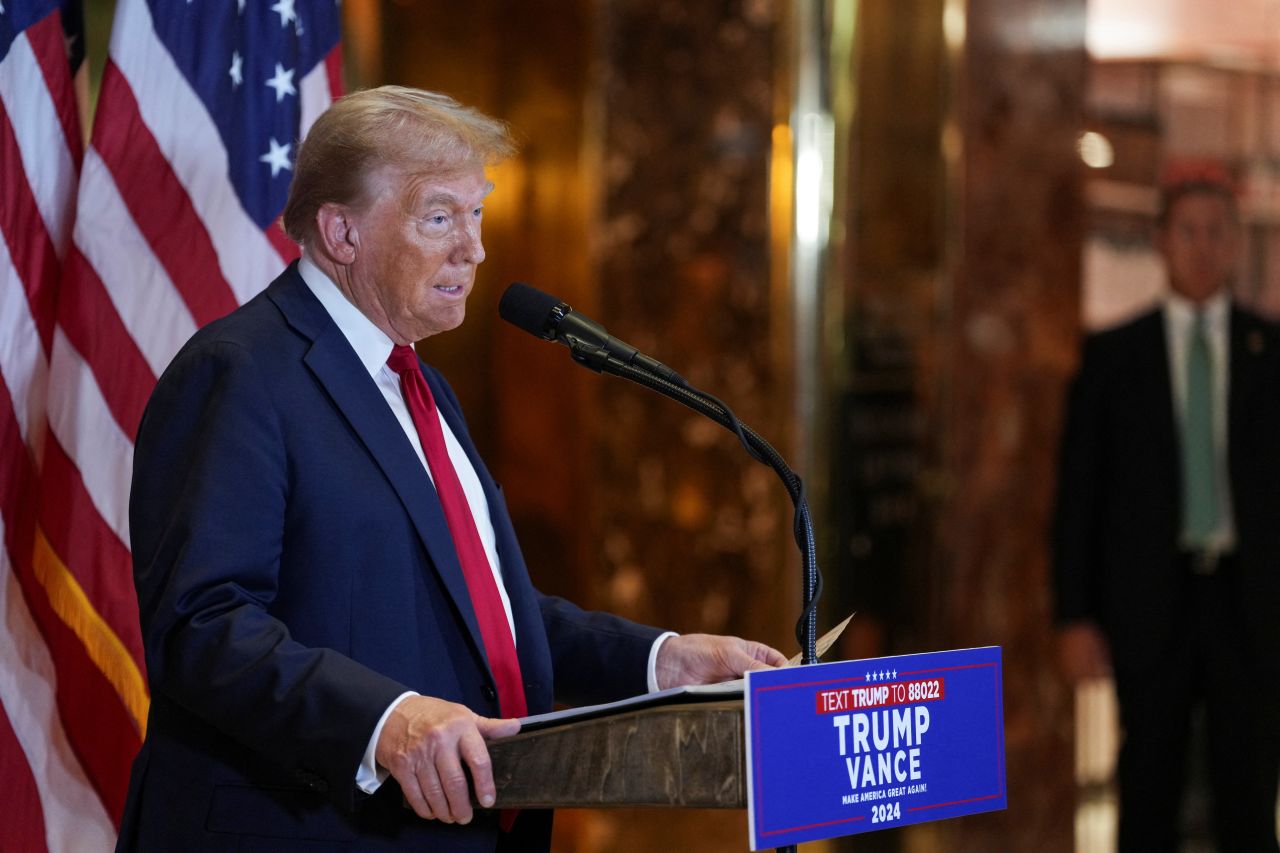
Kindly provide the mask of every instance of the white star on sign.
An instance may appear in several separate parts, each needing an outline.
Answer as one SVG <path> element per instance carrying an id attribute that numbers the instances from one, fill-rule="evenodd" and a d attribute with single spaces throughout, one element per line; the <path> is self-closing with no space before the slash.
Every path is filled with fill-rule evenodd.
<path id="1" fill-rule="evenodd" d="M 281 169 L 290 170 L 289 155 L 291 144 L 280 145 L 273 136 L 270 140 L 270 150 L 259 158 L 261 162 L 268 163 L 271 167 L 273 178 L 277 175 Z"/>
<path id="2" fill-rule="evenodd" d="M 282 27 L 296 19 L 296 13 L 294 7 L 294 0 L 278 0 L 270 9 L 280 14 Z"/>
<path id="3" fill-rule="evenodd" d="M 232 63 L 228 72 L 231 78 L 233 84 L 233 88 L 236 88 L 243 83 L 242 66 L 243 59 L 237 51 L 233 51 Z"/>
<path id="4" fill-rule="evenodd" d="M 277 103 L 283 100 L 285 95 L 296 95 L 297 93 L 292 81 L 293 81 L 294 70 L 285 70 L 280 63 L 276 63 L 274 77 L 266 81 L 266 85 L 276 90 Z"/>

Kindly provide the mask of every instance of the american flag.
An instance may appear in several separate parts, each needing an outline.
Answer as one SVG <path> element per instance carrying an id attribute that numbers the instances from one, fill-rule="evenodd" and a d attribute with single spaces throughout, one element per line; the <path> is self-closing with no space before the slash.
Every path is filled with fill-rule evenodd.
<path id="1" fill-rule="evenodd" d="M 0 251 L 0 511 L 5 545 L 0 583 L 0 795 L 0 850 L 109 850 L 122 808 L 130 764 L 145 730 L 149 700 L 132 583 L 127 516 L 133 437 L 154 381 L 183 342 L 201 325 L 226 313 L 264 287 L 298 251 L 275 224 L 285 200 L 297 141 L 340 90 L 340 8 L 334 0 L 119 0 L 90 143 L 82 158 L 64 40 L 54 0 L 0 0 L 0 160 L 4 207 Z"/>

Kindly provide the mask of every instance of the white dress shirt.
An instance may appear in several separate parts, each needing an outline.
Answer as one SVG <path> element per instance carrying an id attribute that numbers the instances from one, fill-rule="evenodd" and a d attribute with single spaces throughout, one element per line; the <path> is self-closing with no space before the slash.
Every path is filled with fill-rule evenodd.
<path id="1" fill-rule="evenodd" d="M 386 363 L 394 345 L 393 341 L 348 300 L 328 276 L 304 255 L 299 262 L 298 272 L 352 347 L 357 356 L 376 384 L 412 446 L 429 478 L 431 474 L 418 433 L 404 399 L 399 377 Z M 512 633 L 513 641 L 517 641 L 509 597 L 504 584 L 496 548 L 496 537 L 485 496 L 477 474 L 465 452 L 437 407 L 436 414 L 439 418 L 449 456 L 461 484 L 483 545 Z M 357 785 L 367 793 L 373 794 L 387 777 L 387 771 L 376 764 L 375 753 L 377 741 L 387 717 L 400 702 L 417 693 L 409 691 L 396 698 L 383 713 L 371 736 L 356 776 Z M 657 638 L 651 648 L 648 662 L 647 681 L 650 692 L 657 690 L 656 673 L 657 654 L 663 642 L 675 634 L 668 632 Z"/>
<path id="2" fill-rule="evenodd" d="M 1233 551 L 1236 542 L 1227 459 L 1229 376 L 1229 337 L 1230 299 L 1224 290 L 1212 297 L 1199 307 L 1176 293 L 1170 293 L 1166 300 L 1164 316 L 1171 385 L 1180 435 L 1184 428 L 1187 394 L 1186 359 L 1190 339 L 1198 311 L 1204 315 L 1205 331 L 1211 361 L 1213 441 L 1214 445 L 1214 474 L 1218 499 L 1218 525 L 1210 537 L 1211 549 L 1220 553 Z"/>

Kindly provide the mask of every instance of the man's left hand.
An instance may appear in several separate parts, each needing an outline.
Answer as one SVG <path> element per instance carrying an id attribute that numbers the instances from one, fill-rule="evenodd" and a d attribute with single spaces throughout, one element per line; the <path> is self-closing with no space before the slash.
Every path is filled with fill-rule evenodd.
<path id="1" fill-rule="evenodd" d="M 703 634 L 691 634 L 669 637 L 660 647 L 656 664 L 657 685 L 659 689 L 696 684 L 709 684 L 739 678 L 748 670 L 776 668 L 786 665 L 787 659 L 782 653 L 764 644 L 735 637 Z"/>

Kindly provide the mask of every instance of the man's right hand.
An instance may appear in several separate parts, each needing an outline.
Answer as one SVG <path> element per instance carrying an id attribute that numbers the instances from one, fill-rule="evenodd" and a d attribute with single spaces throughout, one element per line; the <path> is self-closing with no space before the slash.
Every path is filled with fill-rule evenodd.
<path id="1" fill-rule="evenodd" d="M 1109 647 L 1106 638 L 1095 623 L 1088 621 L 1069 623 L 1058 631 L 1059 658 L 1064 673 L 1071 683 L 1077 684 L 1085 680 L 1109 677 L 1112 671 Z"/>
<path id="2" fill-rule="evenodd" d="M 375 760 L 399 782 L 407 802 L 420 817 L 452 823 L 469 823 L 472 818 L 471 798 L 464 763 L 473 781 L 477 801 L 486 808 L 493 805 L 496 794 L 486 740 L 516 734 L 521 726 L 517 719 L 495 719 L 479 716 L 463 705 L 425 696 L 410 696 L 394 707 L 383 726 L 375 748 Z"/>

